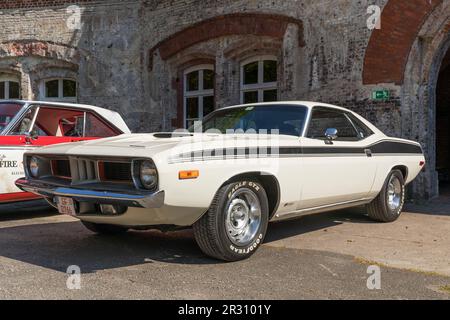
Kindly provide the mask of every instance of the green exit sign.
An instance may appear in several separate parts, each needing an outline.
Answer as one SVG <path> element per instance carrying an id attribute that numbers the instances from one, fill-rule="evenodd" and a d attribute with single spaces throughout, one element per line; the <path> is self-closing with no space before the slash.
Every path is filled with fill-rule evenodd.
<path id="1" fill-rule="evenodd" d="M 375 100 L 388 100 L 390 97 L 390 91 L 388 90 L 382 89 L 384 90 L 374 90 L 372 93 L 372 99 Z"/>

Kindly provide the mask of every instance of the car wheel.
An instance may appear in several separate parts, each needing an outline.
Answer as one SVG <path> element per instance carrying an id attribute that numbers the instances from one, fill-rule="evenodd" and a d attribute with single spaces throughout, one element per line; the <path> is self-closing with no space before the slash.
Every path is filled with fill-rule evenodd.
<path id="1" fill-rule="evenodd" d="M 383 187 L 380 193 L 371 203 L 367 205 L 367 209 L 369 217 L 376 221 L 385 222 L 392 222 L 398 219 L 402 211 L 405 197 L 405 184 L 403 174 L 398 170 L 393 170 L 389 174 Z"/>
<path id="2" fill-rule="evenodd" d="M 240 181 L 227 184 L 220 188 L 216 194 L 209 209 L 193 226 L 195 238 L 202 251 L 207 255 L 221 260 L 230 261 L 236 261 L 245 259 L 251 256 L 263 242 L 266 233 L 268 222 L 268 201 L 266 193 L 261 184 L 255 181 Z"/>
<path id="3" fill-rule="evenodd" d="M 100 224 L 83 221 L 81 221 L 84 226 L 89 230 L 95 233 L 100 234 L 119 234 L 127 232 L 128 229 L 124 227 L 114 225 L 106 224 Z"/>

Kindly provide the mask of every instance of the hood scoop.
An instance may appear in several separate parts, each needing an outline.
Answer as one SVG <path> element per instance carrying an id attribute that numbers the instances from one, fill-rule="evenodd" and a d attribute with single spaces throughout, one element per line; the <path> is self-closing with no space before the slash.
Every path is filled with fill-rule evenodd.
<path id="1" fill-rule="evenodd" d="M 174 138 L 187 137 L 191 137 L 194 135 L 190 133 L 166 133 L 162 132 L 164 133 L 157 133 L 153 134 L 153 137 L 161 139 L 168 138 Z"/>

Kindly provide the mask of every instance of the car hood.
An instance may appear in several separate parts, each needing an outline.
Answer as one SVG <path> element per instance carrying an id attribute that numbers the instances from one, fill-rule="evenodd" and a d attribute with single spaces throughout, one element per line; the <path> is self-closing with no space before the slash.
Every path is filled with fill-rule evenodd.
<path id="1" fill-rule="evenodd" d="M 244 134 L 229 135 L 202 133 L 189 134 L 155 133 L 150 134 L 124 134 L 119 136 L 103 139 L 55 145 L 42 148 L 32 152 L 36 154 L 70 155 L 93 156 L 110 156 L 139 157 L 146 156 L 150 157 L 156 154 L 172 149 L 174 153 L 181 152 L 219 148 L 231 146 L 251 146 L 261 142 L 261 140 L 266 140 L 269 145 L 273 145 L 273 137 L 267 136 L 265 138 L 260 135 Z M 283 136 L 281 135 L 276 138 L 296 142 L 298 138 L 291 136 Z"/>

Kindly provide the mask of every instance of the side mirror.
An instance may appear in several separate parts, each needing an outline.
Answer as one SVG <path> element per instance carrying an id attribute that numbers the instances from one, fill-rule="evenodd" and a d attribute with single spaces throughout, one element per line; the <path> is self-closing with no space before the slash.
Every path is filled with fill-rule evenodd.
<path id="1" fill-rule="evenodd" d="M 327 142 L 330 143 L 332 143 L 333 140 L 337 139 L 338 135 L 337 136 L 338 130 L 335 128 L 328 128 L 325 133 L 325 137 Z"/>

